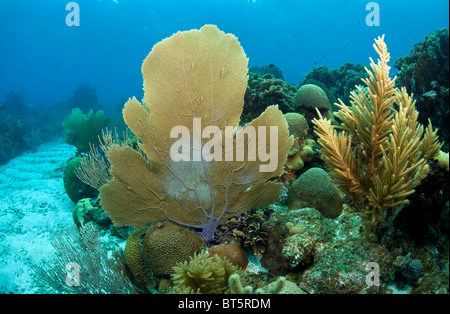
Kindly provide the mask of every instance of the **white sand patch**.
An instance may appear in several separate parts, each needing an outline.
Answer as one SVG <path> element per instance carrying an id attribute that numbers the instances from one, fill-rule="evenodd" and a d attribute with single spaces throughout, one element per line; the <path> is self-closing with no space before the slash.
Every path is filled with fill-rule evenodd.
<path id="1" fill-rule="evenodd" d="M 73 224 L 72 214 L 73 204 L 65 193 L 62 178 L 62 173 L 65 163 L 75 152 L 75 148 L 62 142 L 45 143 L 34 150 L 16 158 L 4 165 L 0 166 L 0 293 L 38 293 L 38 286 L 31 274 L 30 263 L 36 264 L 49 261 L 52 257 L 54 250 L 49 240 L 53 232 L 59 231 Z"/>

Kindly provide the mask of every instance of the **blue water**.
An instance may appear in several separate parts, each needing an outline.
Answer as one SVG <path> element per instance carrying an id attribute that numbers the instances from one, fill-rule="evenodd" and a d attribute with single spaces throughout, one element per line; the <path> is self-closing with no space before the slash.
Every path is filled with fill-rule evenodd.
<path id="1" fill-rule="evenodd" d="M 375 57 L 372 45 L 374 37 L 385 34 L 392 61 L 409 53 L 414 44 L 423 40 L 428 33 L 449 25 L 449 3 L 445 0 L 415 0 L 377 1 L 380 9 L 380 26 L 366 26 L 366 4 L 371 1 L 342 0 L 328 1 L 296 0 L 119 0 L 78 0 L 80 11 L 80 26 L 67 27 L 65 20 L 68 13 L 65 8 L 70 1 L 60 0 L 0 0 L 0 100 L 11 90 L 22 90 L 26 103 L 51 105 L 68 99 L 76 87 L 86 82 L 95 87 L 100 103 L 107 105 L 116 104 L 121 98 L 133 96 L 142 98 L 142 77 L 139 68 L 154 44 L 178 31 L 199 28 L 207 23 L 216 24 L 221 30 L 237 35 L 249 59 L 249 66 L 274 64 L 282 69 L 286 82 L 297 85 L 309 71 L 316 66 L 325 64 L 335 69 L 345 62 L 368 63 L 369 56 Z"/>

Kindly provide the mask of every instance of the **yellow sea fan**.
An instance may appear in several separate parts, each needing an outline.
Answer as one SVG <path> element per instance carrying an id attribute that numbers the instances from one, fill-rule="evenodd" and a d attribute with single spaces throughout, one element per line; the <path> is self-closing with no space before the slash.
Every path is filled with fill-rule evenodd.
<path id="1" fill-rule="evenodd" d="M 127 102 L 123 111 L 125 121 L 132 131 L 140 140 L 140 153 L 127 146 L 112 145 L 107 153 L 113 179 L 100 188 L 101 204 L 116 226 L 129 225 L 140 227 L 158 220 L 167 219 L 186 225 L 202 228 L 204 237 L 211 239 L 218 224 L 233 216 L 254 208 L 264 207 L 274 202 L 281 193 L 283 184 L 269 180 L 281 174 L 294 137 L 289 136 L 287 123 L 277 106 L 270 106 L 256 119 L 245 126 L 254 128 L 258 140 L 256 148 L 269 153 L 269 157 L 277 162 L 273 171 L 262 172 L 260 167 L 263 163 L 261 159 L 227 160 L 227 154 L 237 155 L 238 150 L 244 151 L 244 155 L 249 155 L 253 142 L 247 136 L 241 144 L 235 139 L 242 130 L 232 134 L 231 141 L 221 141 L 221 161 L 207 161 L 202 154 L 200 160 L 176 161 L 171 158 L 171 149 L 178 139 L 170 137 L 172 129 L 182 126 L 192 135 L 201 131 L 193 119 L 201 119 L 201 127 L 215 127 L 223 138 L 228 126 L 237 129 L 243 106 L 243 100 L 247 84 L 247 70 L 248 60 L 236 37 L 230 34 L 226 34 L 213 25 L 206 25 L 199 30 L 179 32 L 155 45 L 143 63 L 142 70 L 144 81 L 144 97 L 142 105 L 135 97 Z M 192 140 L 191 154 L 203 151 L 208 143 L 204 137 L 197 141 Z M 271 131 L 263 133 L 273 127 L 277 129 L 276 139 L 278 146 L 274 150 L 269 144 Z"/>

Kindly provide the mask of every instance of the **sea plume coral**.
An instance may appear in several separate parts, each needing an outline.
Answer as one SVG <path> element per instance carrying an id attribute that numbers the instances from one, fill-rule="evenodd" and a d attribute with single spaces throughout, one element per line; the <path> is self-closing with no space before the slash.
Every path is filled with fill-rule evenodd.
<path id="1" fill-rule="evenodd" d="M 128 146 L 112 145 L 107 154 L 111 167 L 112 180 L 100 188 L 101 204 L 117 226 L 128 225 L 139 227 L 158 220 L 168 219 L 184 225 L 202 228 L 204 237 L 210 240 L 220 222 L 255 207 L 263 207 L 275 201 L 281 193 L 282 183 L 267 181 L 280 174 L 293 141 L 289 134 L 286 121 L 277 106 L 271 106 L 257 118 L 236 132 L 243 106 L 243 99 L 247 83 L 247 57 L 235 36 L 221 32 L 216 26 L 207 25 L 198 30 L 179 32 L 155 45 L 143 63 L 142 70 L 144 81 L 144 104 L 133 98 L 126 103 L 123 113 L 125 121 L 132 131 L 140 139 L 139 152 Z M 173 155 L 178 153 L 180 149 L 170 150 L 182 140 L 181 150 L 187 146 L 187 159 L 174 160 Z M 260 171 L 260 166 L 269 166 L 261 162 L 272 158 L 277 161 L 274 168 L 267 172 Z M 189 133 L 187 140 L 177 139 L 172 130 Z M 252 159 L 247 157 L 256 151 L 263 152 L 267 158 Z M 204 152 L 210 153 L 214 149 L 214 159 L 206 159 Z M 250 128 L 255 129 L 254 137 L 244 135 Z M 234 128 L 231 137 L 227 135 L 228 125 Z M 276 149 L 272 149 L 272 139 L 278 143 Z M 275 135 L 271 132 L 273 128 L 279 131 Z M 238 158 L 239 150 L 244 158 Z M 204 128 L 202 133 L 198 120 Z M 215 141 L 218 137 L 225 141 Z M 192 141 L 189 134 L 193 134 Z"/>
<path id="2" fill-rule="evenodd" d="M 318 142 L 321 147 L 321 154 L 332 177 L 344 193 L 354 201 L 357 207 L 365 212 L 373 223 L 383 221 L 386 208 L 398 208 L 406 198 L 414 192 L 414 188 L 419 182 L 418 178 L 427 160 L 438 154 L 442 144 L 438 143 L 436 133 L 430 125 L 425 129 L 417 121 L 418 113 L 415 109 L 413 99 L 404 88 L 400 90 L 395 87 L 395 78 L 391 79 L 389 75 L 390 68 L 388 64 L 390 57 L 383 36 L 375 41 L 374 47 L 379 56 L 378 64 L 371 59 L 371 71 L 365 69 L 370 77 L 362 80 L 367 87 L 357 86 L 357 92 L 351 92 L 351 107 L 347 107 L 341 100 L 337 106 L 341 109 L 335 114 L 343 123 L 338 127 L 331 126 L 331 121 L 323 118 L 312 120 L 316 127 L 315 131 L 319 138 Z"/>

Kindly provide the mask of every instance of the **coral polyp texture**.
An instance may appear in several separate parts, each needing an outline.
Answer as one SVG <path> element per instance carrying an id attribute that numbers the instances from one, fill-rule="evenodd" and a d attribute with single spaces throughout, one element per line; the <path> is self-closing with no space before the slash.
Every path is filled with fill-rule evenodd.
<path id="1" fill-rule="evenodd" d="M 288 172 L 283 174 L 283 177 L 293 177 L 295 172 L 299 171 L 304 167 L 304 163 L 312 160 L 314 156 L 314 152 L 313 148 L 315 145 L 315 141 L 307 138 L 308 130 L 308 123 L 306 119 L 302 114 L 296 113 L 291 112 L 284 115 L 285 118 L 288 124 L 290 134 L 294 136 L 294 143 L 289 152 L 285 167 Z"/>
<path id="2" fill-rule="evenodd" d="M 311 168 L 301 175 L 290 188 L 288 195 L 289 209 L 298 209 L 306 207 L 312 207 L 318 209 L 326 218 L 337 218 L 342 213 L 343 207 L 343 202 L 340 191 L 333 183 L 329 175 L 322 168 Z"/>
<path id="3" fill-rule="evenodd" d="M 143 257 L 147 266 L 154 274 L 159 275 L 169 274 L 173 272 L 172 267 L 176 265 L 176 263 L 185 261 L 196 252 L 203 248 L 204 243 L 200 235 L 197 234 L 193 231 L 174 223 L 165 221 L 154 224 L 146 233 L 143 244 Z"/>
<path id="4" fill-rule="evenodd" d="M 306 118 L 309 121 L 317 116 L 316 110 L 319 110 L 324 117 L 332 118 L 331 109 L 329 101 L 327 95 L 322 88 L 316 85 L 312 84 L 305 84 L 298 89 L 295 100 L 296 102 L 296 110 L 302 113 Z"/>
<path id="5" fill-rule="evenodd" d="M 241 144 L 234 139 L 240 131 L 234 134 L 228 152 L 215 146 L 213 150 L 221 151 L 219 158 L 207 161 L 202 153 L 197 162 L 192 155 L 212 148 L 207 146 L 209 140 L 203 138 L 183 143 L 194 147 L 191 158 L 176 161 L 171 158 L 171 148 L 178 139 L 171 137 L 171 129 L 181 126 L 191 134 L 201 132 L 193 119 L 201 119 L 202 128 L 210 127 L 216 130 L 212 136 L 221 136 L 225 127 L 238 127 L 247 83 L 247 68 L 248 60 L 236 37 L 222 32 L 216 26 L 207 25 L 198 30 L 179 32 L 155 45 L 143 63 L 142 70 L 144 81 L 144 98 L 142 104 L 134 97 L 125 104 L 123 112 L 125 122 L 140 141 L 138 151 L 128 146 L 112 145 L 107 152 L 113 179 L 100 188 L 101 204 L 117 226 L 128 225 L 139 227 L 158 220 L 167 219 L 189 226 L 201 228 L 206 239 L 211 239 L 219 223 L 231 217 L 253 208 L 262 208 L 274 202 L 282 192 L 282 183 L 268 180 L 280 175 L 293 141 L 282 113 L 276 106 L 270 106 L 257 118 L 246 125 L 254 128 L 258 139 L 266 139 L 265 146 L 258 141 L 259 150 L 266 149 L 276 162 L 274 171 L 260 172 L 261 160 L 239 160 L 235 158 L 231 161 L 224 155 L 243 150 L 246 156 L 251 146 L 248 135 Z M 270 140 L 269 127 L 277 128 L 278 149 L 270 151 Z"/>

